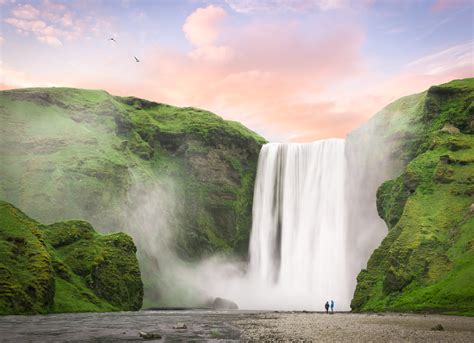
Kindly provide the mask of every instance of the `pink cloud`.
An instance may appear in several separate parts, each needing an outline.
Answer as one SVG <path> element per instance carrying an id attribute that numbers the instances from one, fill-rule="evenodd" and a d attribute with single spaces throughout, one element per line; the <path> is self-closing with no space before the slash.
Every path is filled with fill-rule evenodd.
<path id="1" fill-rule="evenodd" d="M 52 35 L 49 36 L 47 35 L 43 36 L 39 36 L 38 39 L 43 42 L 49 45 L 54 46 L 61 46 L 62 44 L 62 42 L 56 37 Z"/>
<path id="2" fill-rule="evenodd" d="M 239 120 L 252 127 L 268 127 L 265 133 L 270 138 L 277 140 L 287 140 L 293 135 L 294 139 L 341 136 L 350 124 L 347 113 L 339 113 L 335 105 L 313 99 L 328 85 L 365 71 L 360 52 L 364 34 L 356 27 L 348 29 L 341 25 L 333 25 L 332 32 L 308 35 L 304 33 L 305 29 L 297 24 L 282 27 L 279 22 L 268 22 L 249 25 L 237 28 L 227 27 L 225 31 L 214 32 L 213 37 L 221 36 L 225 46 L 206 45 L 206 57 L 222 55 L 226 58 L 204 58 L 196 55 L 202 47 L 193 50 L 189 53 L 174 51 L 158 50 L 147 54 L 148 58 L 144 64 L 140 90 L 142 95 L 161 101 L 184 106 L 195 106 L 209 109 L 230 119 Z M 337 129 L 334 129 L 334 118 L 345 118 Z M 206 40 L 206 43 L 215 43 L 215 38 Z M 167 87 L 155 87 L 160 83 Z M 318 28 L 309 28 L 316 32 Z M 303 132 L 300 137 L 296 134 Z"/>
<path id="3" fill-rule="evenodd" d="M 264 12 L 273 11 L 294 11 L 298 12 L 307 11 L 312 11 L 316 10 L 321 11 L 337 10 L 349 8 L 362 8 L 370 5 L 376 1 L 374 0 L 360 0 L 356 1 L 346 0 L 281 0 L 277 1 L 273 0 L 225 0 L 228 6 L 237 12 L 244 13 Z"/>
<path id="4" fill-rule="evenodd" d="M 208 46 L 214 44 L 219 33 L 218 28 L 219 23 L 227 16 L 226 12 L 221 7 L 210 5 L 205 8 L 199 8 L 187 18 L 183 26 L 183 31 L 190 42 L 197 46 Z"/>
<path id="5" fill-rule="evenodd" d="M 13 9 L 12 13 L 15 17 L 23 19 L 34 19 L 38 17 L 39 13 L 39 11 L 34 7 L 28 4 L 24 5 L 19 4 L 15 9 Z"/>
<path id="6" fill-rule="evenodd" d="M 17 4 L 11 11 L 11 15 L 3 21 L 16 28 L 18 33 L 26 35 L 31 34 L 36 37 L 39 41 L 51 46 L 62 46 L 64 41 L 70 41 L 84 36 L 87 32 L 98 33 L 102 33 L 105 27 L 109 27 L 106 19 L 86 15 L 80 18 L 76 18 L 75 14 L 64 4 L 58 3 L 48 0 L 43 0 L 38 6 Z"/>
<path id="7" fill-rule="evenodd" d="M 435 0 L 431 7 L 433 11 L 442 11 L 451 8 L 470 3 L 470 0 Z"/>

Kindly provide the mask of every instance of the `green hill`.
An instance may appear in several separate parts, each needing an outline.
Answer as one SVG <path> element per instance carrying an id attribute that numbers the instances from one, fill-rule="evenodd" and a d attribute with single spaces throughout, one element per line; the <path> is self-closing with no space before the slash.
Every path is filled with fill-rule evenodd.
<path id="1" fill-rule="evenodd" d="M 150 280 L 159 268 L 160 261 L 156 261 L 156 249 L 169 248 L 158 246 L 165 240 L 163 236 L 172 232 L 174 238 L 167 243 L 185 260 L 192 260 L 219 252 L 246 257 L 251 223 L 253 188 L 259 151 L 264 139 L 236 122 L 226 121 L 213 113 L 193 108 L 180 108 L 131 97 L 115 97 L 103 91 L 62 88 L 35 88 L 0 91 L 0 199 L 6 200 L 44 223 L 75 219 L 87 220 L 102 233 L 111 229 L 128 232 L 133 236 L 138 247 L 141 266 L 144 270 L 146 294 L 156 294 L 156 282 Z"/>
<path id="2" fill-rule="evenodd" d="M 72 312 L 138 310 L 142 306 L 143 288 L 134 243 L 130 237 L 123 233 L 116 233 L 103 236 L 96 233 L 89 223 L 81 221 L 61 222 L 46 226 L 35 221 L 7 202 L 0 201 L 0 314 L 28 314 L 58 312 Z"/>
<path id="3" fill-rule="evenodd" d="M 474 88 L 474 79 L 465 79 L 431 87 L 428 91 L 398 100 L 381 111 L 374 119 L 382 123 L 391 123 L 379 131 L 387 137 L 391 137 L 399 142 L 398 147 L 393 153 L 400 161 L 402 173 L 397 177 L 382 184 L 377 191 L 377 207 L 379 214 L 385 221 L 389 229 L 388 235 L 370 257 L 366 269 L 362 270 L 357 279 L 357 286 L 351 306 L 354 311 L 428 311 L 474 315 Z M 398 116 L 395 121 L 389 116 Z"/>

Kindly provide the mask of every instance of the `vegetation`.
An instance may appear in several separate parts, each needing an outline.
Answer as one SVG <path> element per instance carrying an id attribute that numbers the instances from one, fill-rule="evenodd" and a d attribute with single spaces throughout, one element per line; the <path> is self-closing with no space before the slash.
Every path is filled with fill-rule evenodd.
<path id="1" fill-rule="evenodd" d="M 403 154 L 407 157 L 400 176 L 382 184 L 377 193 L 377 209 L 389 228 L 389 232 L 379 248 L 374 251 L 366 268 L 359 274 L 357 286 L 351 306 L 354 311 L 426 311 L 474 315 L 474 105 L 474 78 L 454 81 L 443 85 L 431 87 L 428 91 L 409 98 L 416 106 L 398 123 L 398 127 L 394 125 L 389 129 L 405 135 L 399 135 Z M 407 97 L 388 106 L 394 109 Z"/>
<path id="2" fill-rule="evenodd" d="M 174 248 L 182 258 L 190 260 L 215 253 L 234 253 L 246 257 L 250 230 L 253 188 L 259 151 L 265 141 L 259 136 L 238 123 L 224 120 L 215 114 L 194 108 L 180 108 L 131 97 L 115 97 L 103 91 L 62 88 L 33 88 L 0 92 L 0 162 L 2 177 L 0 181 L 0 199 L 8 201 L 44 223 L 77 219 L 87 220 L 102 233 L 112 228 L 118 231 L 131 232 L 129 217 L 131 209 L 138 204 L 131 194 L 138 189 L 142 195 L 155 187 L 171 190 L 171 196 L 163 196 L 158 200 L 166 203 L 171 213 L 167 213 L 166 222 L 177 235 Z M 154 270 L 147 265 L 158 263 L 139 251 L 142 270 Z M 145 285 L 155 285 L 147 280 L 151 273 L 145 273 Z"/>
<path id="3" fill-rule="evenodd" d="M 72 312 L 137 310 L 142 306 L 143 289 L 138 262 L 135 255 L 136 249 L 131 238 L 127 235 L 122 233 L 111 234 L 104 236 L 97 234 L 90 224 L 80 221 L 63 222 L 45 226 L 35 221 L 7 202 L 0 201 L 0 314 L 28 314 L 58 312 Z"/>

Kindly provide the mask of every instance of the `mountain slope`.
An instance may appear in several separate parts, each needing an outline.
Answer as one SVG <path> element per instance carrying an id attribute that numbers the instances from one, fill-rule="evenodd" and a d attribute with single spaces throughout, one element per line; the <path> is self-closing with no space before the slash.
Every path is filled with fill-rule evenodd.
<path id="1" fill-rule="evenodd" d="M 382 184 L 377 191 L 377 210 L 389 228 L 388 234 L 371 256 L 366 269 L 362 270 L 357 279 L 357 286 L 351 306 L 354 311 L 409 311 L 416 310 L 455 313 L 474 314 L 474 119 L 474 79 L 465 79 L 430 88 L 427 92 L 402 99 L 388 106 L 392 110 L 410 101 L 415 105 L 404 109 L 407 114 L 387 129 L 396 131 L 400 144 L 396 154 L 402 156 L 401 175 Z M 379 113 L 382 120 L 387 111 Z"/>
<path id="2" fill-rule="evenodd" d="M 235 253 L 245 258 L 250 232 L 253 188 L 259 151 L 264 139 L 236 122 L 226 121 L 213 113 L 193 108 L 179 108 L 132 97 L 115 97 L 103 91 L 62 88 L 35 88 L 0 91 L 0 198 L 10 202 L 31 216 L 45 223 L 75 219 L 88 220 L 102 233 L 112 229 L 131 233 L 138 247 L 141 266 L 144 271 L 147 294 L 155 293 L 161 263 L 157 258 L 157 251 L 169 249 L 177 251 L 182 259 L 191 260 L 217 253 Z"/>

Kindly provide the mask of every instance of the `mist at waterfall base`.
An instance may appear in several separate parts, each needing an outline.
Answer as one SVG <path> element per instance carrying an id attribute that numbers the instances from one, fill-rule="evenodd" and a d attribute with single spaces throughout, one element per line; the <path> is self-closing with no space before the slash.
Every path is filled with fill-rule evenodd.
<path id="1" fill-rule="evenodd" d="M 253 221 L 250 242 L 248 263 L 228 256 L 219 255 L 194 263 L 182 261 L 172 248 L 176 237 L 170 220 L 177 216 L 179 197 L 173 189 L 172 180 L 159 183 L 153 188 L 131 191 L 134 206 L 130 211 L 128 227 L 138 246 L 138 252 L 148 292 L 145 297 L 156 298 L 161 307 L 201 307 L 217 296 L 237 302 L 240 309 L 257 310 L 323 310 L 326 300 L 335 300 L 337 310 L 350 310 L 350 302 L 355 288 L 357 275 L 365 266 L 370 255 L 386 234 L 387 228 L 377 214 L 375 199 L 377 187 L 388 178 L 389 163 L 378 164 L 371 154 L 371 141 L 360 144 L 360 135 L 356 134 L 346 140 L 331 139 L 299 144 L 270 143 L 263 146 L 259 158 L 253 203 Z"/>

